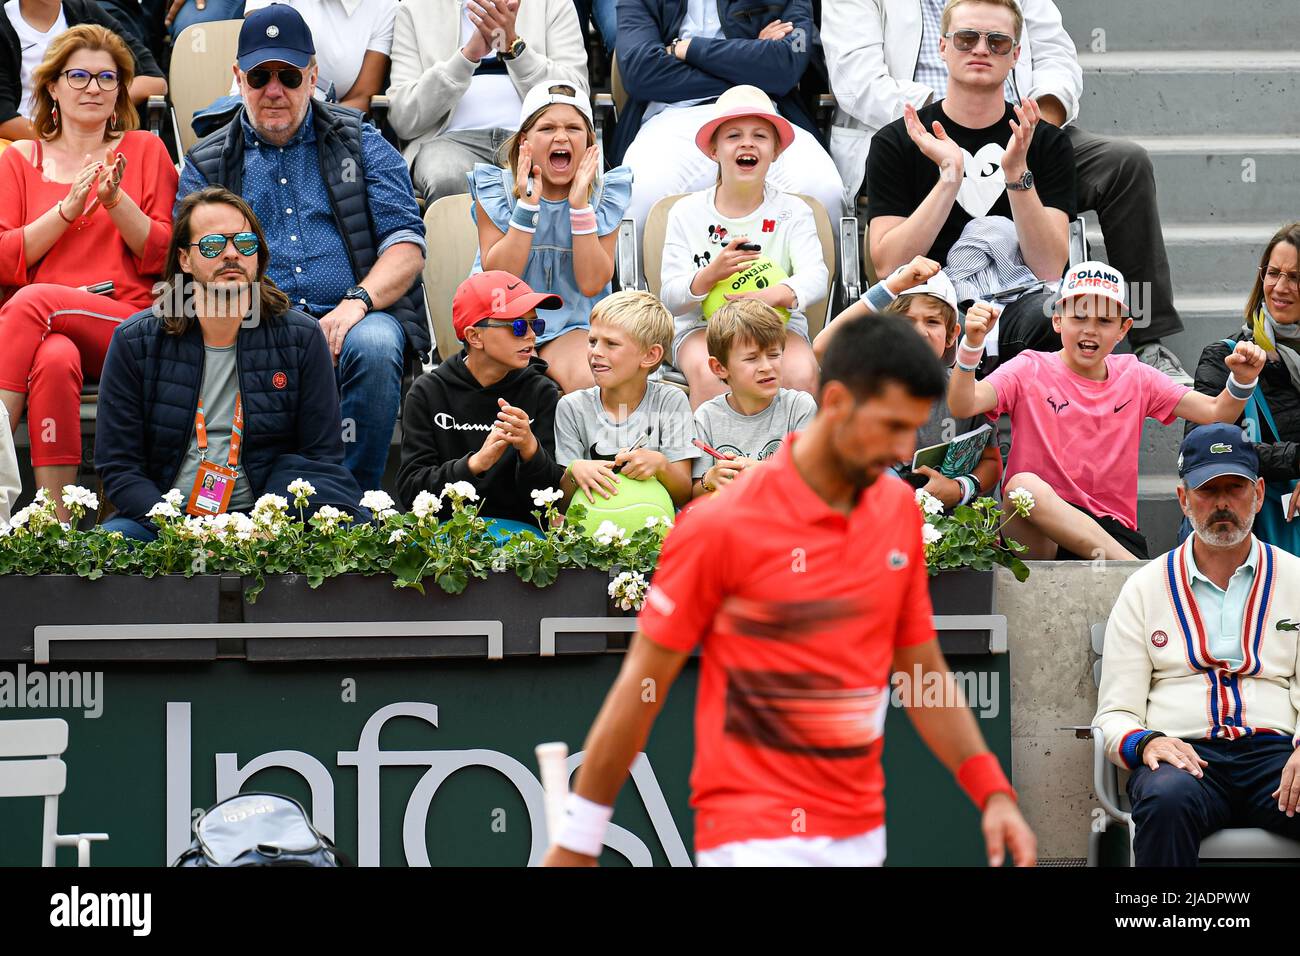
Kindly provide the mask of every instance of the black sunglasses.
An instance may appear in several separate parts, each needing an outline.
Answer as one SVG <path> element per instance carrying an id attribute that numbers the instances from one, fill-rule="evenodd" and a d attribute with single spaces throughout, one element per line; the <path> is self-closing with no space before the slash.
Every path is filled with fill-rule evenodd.
<path id="1" fill-rule="evenodd" d="M 257 254 L 260 248 L 260 240 L 254 232 L 241 232 L 233 234 L 211 234 L 203 236 L 196 242 L 189 243 L 188 246 L 198 246 L 200 252 L 205 258 L 212 259 L 216 258 L 223 253 L 228 242 L 233 242 L 234 248 L 239 254 L 247 256 Z"/>
<path id="2" fill-rule="evenodd" d="M 1015 38 L 1008 34 L 996 31 L 983 32 L 972 29 L 964 29 L 942 34 L 951 41 L 958 52 L 969 52 L 977 46 L 980 38 L 986 37 L 989 51 L 995 55 L 1004 56 L 1010 53 L 1016 44 Z"/>
<path id="3" fill-rule="evenodd" d="M 287 89 L 296 89 L 302 84 L 304 76 L 302 69 L 291 67 L 274 70 L 255 68 L 246 72 L 246 79 L 249 86 L 254 89 L 261 89 L 267 85 L 273 76 L 278 76 L 281 85 Z"/>
<path id="4" fill-rule="evenodd" d="M 530 326 L 535 334 L 540 336 L 544 332 L 546 324 L 544 319 L 537 318 L 530 320 L 520 318 L 507 322 L 485 319 L 477 323 L 475 327 L 498 328 L 511 328 L 515 337 L 525 337 Z"/>
<path id="5" fill-rule="evenodd" d="M 75 90 L 85 90 L 93 77 L 99 88 L 103 91 L 115 91 L 118 86 L 118 74 L 113 71 L 104 71 L 93 74 L 83 69 L 72 69 L 63 71 L 62 75 L 66 77 L 69 86 Z"/>

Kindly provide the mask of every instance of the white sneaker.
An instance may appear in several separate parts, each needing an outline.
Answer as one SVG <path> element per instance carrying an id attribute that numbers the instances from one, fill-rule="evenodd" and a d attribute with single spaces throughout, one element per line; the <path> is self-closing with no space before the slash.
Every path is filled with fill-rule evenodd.
<path id="1" fill-rule="evenodd" d="M 1135 353 L 1139 360 L 1161 372 L 1180 384 L 1190 387 L 1195 383 L 1172 351 L 1159 342 L 1152 342 L 1138 348 Z"/>

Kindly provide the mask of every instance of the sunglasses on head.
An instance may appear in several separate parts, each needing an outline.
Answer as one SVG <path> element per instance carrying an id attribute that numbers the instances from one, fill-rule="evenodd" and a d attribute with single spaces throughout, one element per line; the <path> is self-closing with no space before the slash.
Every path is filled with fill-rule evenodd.
<path id="1" fill-rule="evenodd" d="M 260 248 L 260 240 L 254 232 L 241 232 L 233 234 L 211 234 L 203 236 L 196 242 L 189 243 L 188 246 L 198 246 L 200 252 L 205 258 L 212 259 L 216 258 L 223 253 L 228 242 L 233 242 L 234 248 L 240 254 L 246 256 L 257 254 Z"/>
<path id="2" fill-rule="evenodd" d="M 486 319 L 476 323 L 476 327 L 487 328 L 511 328 L 515 337 L 525 337 L 530 326 L 536 335 L 541 335 L 545 329 L 545 320 L 538 318 L 530 320 L 520 318 L 512 321 L 495 321 Z"/>
<path id="3" fill-rule="evenodd" d="M 944 37 L 951 40 L 956 50 L 960 52 L 969 52 L 977 46 L 981 37 L 986 38 L 989 51 L 995 55 L 1004 56 L 1010 53 L 1016 44 L 1015 38 L 1008 34 L 997 31 L 983 32 L 972 29 L 962 29 L 943 34 Z"/>
<path id="4" fill-rule="evenodd" d="M 261 89 L 267 85 L 273 76 L 278 76 L 280 84 L 287 89 L 296 89 L 302 84 L 304 77 L 303 71 L 299 68 L 289 67 L 273 70 L 258 67 L 246 72 L 245 77 L 249 86 L 254 89 Z"/>

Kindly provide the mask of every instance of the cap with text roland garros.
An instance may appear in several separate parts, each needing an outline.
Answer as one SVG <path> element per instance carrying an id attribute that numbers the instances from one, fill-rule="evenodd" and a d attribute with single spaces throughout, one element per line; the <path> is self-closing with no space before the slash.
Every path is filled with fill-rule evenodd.
<path id="1" fill-rule="evenodd" d="M 1097 295 L 1111 300 L 1119 304 L 1124 313 L 1128 314 L 1128 305 L 1126 299 L 1126 282 L 1121 272 L 1106 263 L 1095 261 L 1084 261 L 1070 268 L 1062 280 L 1056 305 L 1068 299 L 1086 295 Z"/>

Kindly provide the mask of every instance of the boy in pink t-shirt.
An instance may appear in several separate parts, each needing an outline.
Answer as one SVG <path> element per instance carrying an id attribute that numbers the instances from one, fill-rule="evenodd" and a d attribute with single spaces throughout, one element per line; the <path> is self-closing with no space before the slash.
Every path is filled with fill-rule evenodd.
<path id="1" fill-rule="evenodd" d="M 954 417 L 986 414 L 994 420 L 1005 411 L 1012 417 L 1012 442 L 1003 490 L 1007 497 L 1022 489 L 1031 493 L 1036 503 L 1028 517 L 1009 520 L 1006 534 L 1028 546 L 1028 559 L 1103 558 L 1121 560 L 1148 557 L 1145 539 L 1137 529 L 1136 504 L 1141 427 L 1148 416 L 1168 425 L 1180 417 L 1199 424 L 1236 421 L 1254 389 L 1265 360 L 1264 352 L 1253 343 L 1240 343 L 1226 361 L 1232 373 L 1224 391 L 1213 398 L 1176 383 L 1131 355 L 1111 354 L 1132 325 L 1125 302 L 1123 275 L 1103 262 L 1084 262 L 1066 272 L 1052 322 L 1064 345 L 1058 353 L 1024 351 L 978 382 L 973 379 L 987 333 L 997 319 L 993 307 L 978 302 L 966 314 L 965 333 L 949 383 L 948 402 Z"/>

